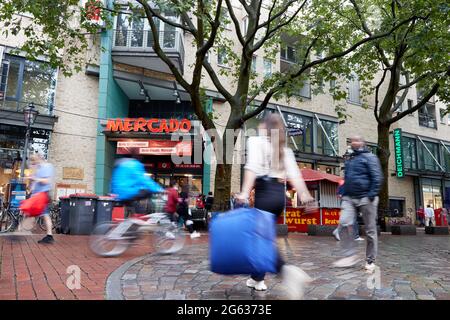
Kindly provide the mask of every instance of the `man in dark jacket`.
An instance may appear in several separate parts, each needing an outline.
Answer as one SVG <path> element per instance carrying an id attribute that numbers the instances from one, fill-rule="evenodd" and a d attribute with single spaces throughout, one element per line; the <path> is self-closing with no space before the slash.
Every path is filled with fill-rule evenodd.
<path id="1" fill-rule="evenodd" d="M 345 180 L 341 208 L 340 224 L 342 227 L 340 231 L 340 237 L 345 257 L 334 263 L 335 267 L 350 267 L 358 263 L 359 259 L 356 253 L 356 243 L 353 236 L 355 227 L 354 224 L 356 215 L 361 212 L 364 221 L 367 238 L 366 261 L 365 269 L 369 272 L 375 272 L 375 261 L 377 254 L 377 230 L 376 221 L 377 217 L 378 195 L 381 186 L 382 178 L 381 167 L 378 158 L 367 150 L 364 139 L 358 135 L 351 138 L 352 154 L 345 164 Z"/>

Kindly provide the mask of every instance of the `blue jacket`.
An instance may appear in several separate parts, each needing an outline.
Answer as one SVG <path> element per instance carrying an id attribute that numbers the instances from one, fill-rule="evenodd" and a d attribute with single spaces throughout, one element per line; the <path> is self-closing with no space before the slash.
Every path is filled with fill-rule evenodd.
<path id="1" fill-rule="evenodd" d="M 366 149 L 354 151 L 350 159 L 345 162 L 345 181 L 343 195 L 355 198 L 374 197 L 378 195 L 381 187 L 382 180 L 383 180 L 380 163 L 377 157 Z"/>

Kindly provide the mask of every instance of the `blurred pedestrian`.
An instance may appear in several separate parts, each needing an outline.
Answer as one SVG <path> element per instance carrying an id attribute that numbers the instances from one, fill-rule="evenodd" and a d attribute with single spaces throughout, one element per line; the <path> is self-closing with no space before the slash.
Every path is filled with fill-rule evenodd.
<path id="1" fill-rule="evenodd" d="M 419 221 L 419 226 L 421 227 L 425 226 L 425 209 L 424 211 L 423 206 L 420 206 L 418 210 L 417 209 L 417 214 Z"/>
<path id="2" fill-rule="evenodd" d="M 369 272 L 374 272 L 378 245 L 376 220 L 377 218 L 378 194 L 381 187 L 382 178 L 381 167 L 378 158 L 366 148 L 364 139 L 360 136 L 355 136 L 351 138 L 351 147 L 353 152 L 345 164 L 345 183 L 343 188 L 340 219 L 339 223 L 341 226 L 339 233 L 343 250 L 344 257 L 333 264 L 336 267 L 351 267 L 358 263 L 359 258 L 356 253 L 355 230 L 355 216 L 361 211 L 365 227 L 367 240 L 365 269 Z"/>
<path id="3" fill-rule="evenodd" d="M 164 211 L 165 212 L 170 215 L 171 222 L 172 221 L 178 221 L 177 206 L 178 206 L 179 198 L 178 188 L 179 188 L 177 181 L 175 179 L 171 179 L 169 184 L 169 188 L 166 189 L 167 199 Z"/>
<path id="4" fill-rule="evenodd" d="M 53 165 L 46 161 L 43 155 L 36 153 L 31 155 L 30 159 L 30 163 L 33 169 L 33 174 L 27 179 L 31 180 L 31 196 L 41 192 L 46 192 L 50 200 L 50 193 L 52 186 L 54 175 L 54 169 Z M 48 211 L 48 207 L 46 207 L 43 213 L 40 215 L 44 220 L 46 231 L 46 236 L 37 242 L 43 244 L 50 244 L 54 243 L 54 240 L 52 232 L 52 222 Z M 25 218 L 25 220 L 32 219 L 39 218 L 37 217 L 32 217 L 28 218 Z M 23 223 L 25 225 L 28 223 L 24 220 Z"/>
<path id="5" fill-rule="evenodd" d="M 212 212 L 211 211 L 213 207 L 214 201 L 213 193 L 212 192 L 208 192 L 208 194 L 205 201 L 205 207 L 208 212 Z"/>
<path id="6" fill-rule="evenodd" d="M 428 204 L 426 209 L 425 210 L 425 226 L 430 226 L 430 222 L 431 224 L 431 226 L 435 226 L 435 214 L 433 208 L 430 204 Z"/>
<path id="7" fill-rule="evenodd" d="M 291 184 L 297 191 L 299 197 L 303 203 L 308 203 L 313 201 L 300 172 L 292 150 L 286 147 L 286 137 L 284 125 L 280 116 L 270 113 L 259 127 L 259 135 L 249 138 L 247 144 L 247 159 L 241 193 L 236 196 L 239 201 L 244 202 L 248 201 L 252 188 L 255 187 L 255 194 L 254 207 L 271 213 L 278 217 L 283 212 L 285 205 L 285 179 L 287 178 Z M 276 270 L 282 275 L 283 283 L 291 298 L 297 299 L 302 298 L 305 284 L 312 279 L 302 270 L 295 266 L 285 264 L 279 252 Z M 246 281 L 247 286 L 260 291 L 268 289 L 264 282 L 265 274 L 252 274 L 250 279 Z"/>
<path id="8" fill-rule="evenodd" d="M 194 224 L 192 220 L 191 219 L 189 205 L 190 200 L 188 188 L 185 185 L 183 189 L 184 190 L 180 193 L 180 197 L 178 202 L 177 213 L 181 219 L 183 219 L 185 225 L 189 232 L 192 239 L 197 238 L 201 236 L 201 234 L 194 230 Z"/>

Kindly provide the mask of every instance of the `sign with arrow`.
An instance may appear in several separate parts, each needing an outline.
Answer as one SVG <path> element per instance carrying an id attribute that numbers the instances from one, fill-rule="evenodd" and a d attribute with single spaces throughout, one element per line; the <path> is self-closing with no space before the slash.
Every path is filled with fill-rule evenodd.
<path id="1" fill-rule="evenodd" d="M 287 132 L 289 136 L 299 136 L 304 134 L 303 129 L 299 128 L 287 128 Z"/>

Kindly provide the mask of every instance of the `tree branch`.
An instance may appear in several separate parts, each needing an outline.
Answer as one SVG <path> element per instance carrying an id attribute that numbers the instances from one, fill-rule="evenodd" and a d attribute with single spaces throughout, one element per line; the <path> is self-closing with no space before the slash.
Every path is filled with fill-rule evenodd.
<path id="1" fill-rule="evenodd" d="M 214 70 L 209 62 L 207 62 L 204 58 L 203 65 L 205 69 L 208 73 L 211 79 L 218 90 L 224 97 L 227 101 L 231 101 L 233 98 L 231 94 L 225 88 L 222 84 Z"/>
<path id="2" fill-rule="evenodd" d="M 446 72 L 447 71 L 440 71 L 436 72 L 428 72 L 420 76 L 404 85 L 400 86 L 399 85 L 398 92 L 409 88 L 414 85 L 420 81 L 424 80 L 426 78 Z"/>
<path id="3" fill-rule="evenodd" d="M 378 111 L 379 99 L 378 100 L 379 94 L 379 90 L 386 76 L 388 70 L 389 70 L 388 68 L 384 68 L 383 71 L 383 75 L 376 87 L 375 94 L 375 102 L 374 111 L 374 115 L 378 123 L 381 123 L 378 115 Z"/>
<path id="4" fill-rule="evenodd" d="M 230 0 L 225 0 L 227 5 L 228 11 L 233 22 L 235 26 L 236 34 L 241 45 L 244 45 L 245 43 L 240 26 L 240 23 L 236 17 L 235 13 Z"/>

